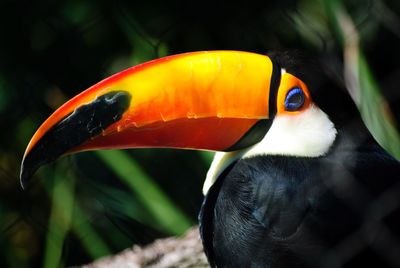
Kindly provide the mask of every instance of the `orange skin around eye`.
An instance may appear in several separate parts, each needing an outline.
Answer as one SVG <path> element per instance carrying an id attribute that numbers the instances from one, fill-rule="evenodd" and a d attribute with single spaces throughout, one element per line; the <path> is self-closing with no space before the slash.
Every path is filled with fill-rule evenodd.
<path id="1" fill-rule="evenodd" d="M 299 79 L 293 75 L 285 72 L 282 76 L 277 98 L 277 115 L 296 115 L 300 113 L 309 107 L 312 101 L 310 94 L 306 85 Z M 285 107 L 285 100 L 287 95 L 289 91 L 296 87 L 302 89 L 304 96 L 304 102 L 303 106 L 299 109 L 295 111 L 287 111 Z"/>

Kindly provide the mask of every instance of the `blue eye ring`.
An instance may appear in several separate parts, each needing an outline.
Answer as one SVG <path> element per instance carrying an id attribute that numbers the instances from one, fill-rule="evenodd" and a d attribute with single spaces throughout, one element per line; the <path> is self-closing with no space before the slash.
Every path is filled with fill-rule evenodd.
<path id="1" fill-rule="evenodd" d="M 303 105 L 305 101 L 305 98 L 304 93 L 301 88 L 297 87 L 295 87 L 288 91 L 287 95 L 286 96 L 284 105 L 286 110 L 289 111 L 296 111 L 300 109 Z"/>

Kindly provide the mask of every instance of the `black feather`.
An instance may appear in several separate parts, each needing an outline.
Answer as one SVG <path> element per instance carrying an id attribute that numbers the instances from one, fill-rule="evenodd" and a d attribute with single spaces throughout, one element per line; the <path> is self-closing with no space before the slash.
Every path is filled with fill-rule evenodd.
<path id="1" fill-rule="evenodd" d="M 352 150 L 331 151 L 327 157 L 313 158 L 274 156 L 262 156 L 238 161 L 230 170 L 215 189 L 221 188 L 215 204 L 212 231 L 212 248 L 210 248 L 211 233 L 203 237 L 209 255 L 221 267 L 324 267 L 324 263 L 329 262 L 335 249 L 346 239 L 357 233 L 372 221 L 381 221 L 385 218 L 372 210 L 378 199 L 389 191 L 394 191 L 397 199 L 393 201 L 397 211 L 400 211 L 400 183 L 399 178 L 400 166 L 398 162 L 383 151 L 377 144 Z M 385 258 L 366 254 L 371 247 L 378 246 L 377 238 L 381 235 L 379 227 L 370 229 L 372 239 L 364 244 L 360 252 L 364 257 L 355 264 L 362 265 L 379 260 L 380 267 L 385 267 Z M 334 260 L 344 264 L 351 262 L 339 254 Z M 213 199 L 216 194 L 212 192 Z"/>

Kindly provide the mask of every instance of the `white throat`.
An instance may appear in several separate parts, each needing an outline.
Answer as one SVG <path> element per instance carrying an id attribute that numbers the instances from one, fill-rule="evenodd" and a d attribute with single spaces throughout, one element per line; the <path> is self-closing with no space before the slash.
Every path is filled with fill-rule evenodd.
<path id="1" fill-rule="evenodd" d="M 327 115 L 315 105 L 311 105 L 308 109 L 295 115 L 277 115 L 274 120 L 269 130 L 263 139 L 258 143 L 250 147 L 238 151 L 225 153 L 221 152 L 216 153 L 207 175 L 203 188 L 203 194 L 205 195 L 221 173 L 232 163 L 240 158 L 248 158 L 260 155 L 277 155 L 307 157 L 318 157 L 326 154 L 336 138 L 337 131 Z"/>

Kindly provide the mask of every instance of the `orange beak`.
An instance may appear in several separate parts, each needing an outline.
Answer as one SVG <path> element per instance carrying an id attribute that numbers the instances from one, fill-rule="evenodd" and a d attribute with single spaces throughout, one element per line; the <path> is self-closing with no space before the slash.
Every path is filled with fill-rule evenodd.
<path id="1" fill-rule="evenodd" d="M 40 127 L 31 139 L 23 158 L 21 170 L 21 182 L 23 186 L 40 166 L 53 161 L 65 154 L 87 150 L 115 148 L 162 147 L 222 151 L 232 151 L 253 145 L 262 139 L 269 127 L 269 120 L 264 120 L 273 116 L 276 111 L 276 93 L 280 79 L 280 69 L 275 67 L 269 57 L 252 53 L 233 51 L 213 51 L 188 53 L 158 59 L 131 68 L 114 75 L 96 84 L 67 102 L 54 112 Z"/>

